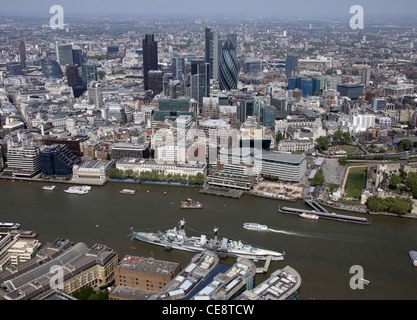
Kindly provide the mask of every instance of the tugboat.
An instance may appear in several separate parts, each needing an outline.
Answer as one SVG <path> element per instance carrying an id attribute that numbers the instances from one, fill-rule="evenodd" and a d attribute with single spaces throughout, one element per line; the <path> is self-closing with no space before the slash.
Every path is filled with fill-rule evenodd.
<path id="1" fill-rule="evenodd" d="M 187 200 L 183 201 L 181 201 L 181 208 L 184 209 L 200 209 L 204 206 L 198 201 L 195 201 L 189 198 Z"/>

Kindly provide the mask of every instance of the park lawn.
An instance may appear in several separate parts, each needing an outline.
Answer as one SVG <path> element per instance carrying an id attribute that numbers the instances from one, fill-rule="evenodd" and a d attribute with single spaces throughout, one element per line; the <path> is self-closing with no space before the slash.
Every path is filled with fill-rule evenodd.
<path id="1" fill-rule="evenodd" d="M 334 147 L 345 151 L 346 151 L 347 155 L 357 155 L 364 154 L 364 153 L 361 149 L 356 146 L 352 145 L 339 145 Z"/>
<path id="2" fill-rule="evenodd" d="M 345 188 L 345 192 L 348 197 L 356 198 L 360 198 L 362 191 L 366 186 L 367 171 L 367 167 L 359 167 L 355 168 L 351 168 L 346 182 Z"/>

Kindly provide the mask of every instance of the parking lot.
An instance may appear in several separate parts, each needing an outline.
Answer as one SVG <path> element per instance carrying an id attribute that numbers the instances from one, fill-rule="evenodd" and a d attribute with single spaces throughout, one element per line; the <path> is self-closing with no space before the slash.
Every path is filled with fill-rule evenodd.
<path id="1" fill-rule="evenodd" d="M 325 182 L 328 183 L 340 185 L 342 184 L 344 176 L 344 172 L 345 168 L 340 166 L 339 165 L 337 159 L 325 159 L 322 166 L 323 174 L 325 178 Z"/>

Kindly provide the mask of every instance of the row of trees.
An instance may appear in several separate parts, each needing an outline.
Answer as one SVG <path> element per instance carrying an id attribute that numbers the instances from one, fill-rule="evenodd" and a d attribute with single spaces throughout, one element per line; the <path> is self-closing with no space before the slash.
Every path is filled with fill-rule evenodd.
<path id="1" fill-rule="evenodd" d="M 204 185 L 204 175 L 200 173 L 194 176 L 190 174 L 190 176 L 178 174 L 169 174 L 159 173 L 155 171 L 147 171 L 139 173 L 132 170 L 122 170 L 113 168 L 108 171 L 109 178 L 114 179 L 118 179 L 125 180 L 125 179 L 141 181 L 149 181 L 172 182 L 176 182 L 185 184 L 200 185 Z"/>
<path id="2" fill-rule="evenodd" d="M 340 130 L 336 130 L 333 135 L 330 136 L 330 141 L 327 137 L 323 136 L 322 136 L 316 139 L 317 147 L 320 152 L 329 149 L 330 143 L 331 143 L 335 145 L 348 145 L 352 143 L 352 139 L 349 132 L 344 132 Z"/>
<path id="3" fill-rule="evenodd" d="M 413 207 L 413 203 L 411 199 L 407 198 L 396 197 L 382 198 L 376 196 L 368 198 L 367 203 L 368 208 L 372 211 L 387 212 L 403 215 L 407 213 L 410 213 Z"/>

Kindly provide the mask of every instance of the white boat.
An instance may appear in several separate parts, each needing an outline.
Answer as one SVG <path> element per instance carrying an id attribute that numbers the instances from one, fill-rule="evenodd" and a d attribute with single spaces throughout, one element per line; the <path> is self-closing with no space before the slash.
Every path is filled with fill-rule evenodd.
<path id="1" fill-rule="evenodd" d="M 305 213 L 301 213 L 303 214 L 299 214 L 300 217 L 308 219 L 317 220 L 319 219 L 319 216 L 317 215 Z"/>
<path id="2" fill-rule="evenodd" d="M 268 231 L 268 229 L 267 225 L 263 225 L 256 223 L 245 223 L 244 222 L 243 227 L 248 230 L 263 231 Z"/>
<path id="3" fill-rule="evenodd" d="M 55 186 L 43 186 L 42 189 L 45 190 L 52 191 L 57 189 L 57 187 Z"/>
<path id="4" fill-rule="evenodd" d="M 414 250 L 410 251 L 409 250 L 409 255 L 412 261 L 413 266 L 417 267 L 417 251 L 412 251 Z"/>
<path id="5" fill-rule="evenodd" d="M 20 224 L 18 223 L 2 222 L 0 222 L 0 228 L 7 229 L 16 229 L 20 228 Z"/>
<path id="6" fill-rule="evenodd" d="M 134 195 L 136 192 L 136 190 L 126 189 L 122 189 L 124 190 L 118 191 L 122 194 Z"/>
<path id="7" fill-rule="evenodd" d="M 66 190 L 64 190 L 64 192 L 72 194 L 80 194 L 78 195 L 88 194 L 91 189 L 91 187 L 81 186 L 73 186 Z"/>

